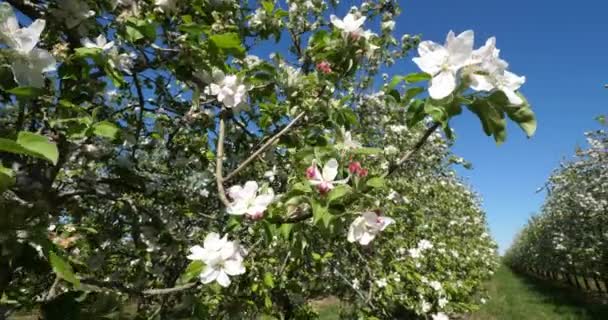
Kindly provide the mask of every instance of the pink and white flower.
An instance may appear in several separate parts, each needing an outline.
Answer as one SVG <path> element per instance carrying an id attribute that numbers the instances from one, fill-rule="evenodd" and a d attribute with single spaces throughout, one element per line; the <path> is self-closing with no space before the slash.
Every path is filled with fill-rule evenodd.
<path id="1" fill-rule="evenodd" d="M 321 194 L 325 194 L 334 188 L 338 184 L 345 184 L 348 182 L 348 178 L 340 180 L 336 180 L 338 172 L 339 165 L 336 159 L 332 158 L 326 162 L 321 172 L 318 167 L 314 161 L 311 167 L 307 168 L 306 175 L 312 185 L 317 187 L 317 188 Z"/>
<path id="2" fill-rule="evenodd" d="M 396 221 L 390 217 L 380 216 L 374 212 L 364 212 L 351 223 L 348 233 L 347 240 L 352 243 L 354 242 L 358 242 L 362 245 L 368 245 L 376 236 L 378 234 L 391 224 Z"/>
<path id="3" fill-rule="evenodd" d="M 252 219 L 257 220 L 262 218 L 267 208 L 272 202 L 274 199 L 274 193 L 272 189 L 268 189 L 267 193 L 258 194 L 259 188 L 257 182 L 253 181 L 247 181 L 244 186 L 237 185 L 233 186 L 228 189 L 228 195 L 233 201 L 227 209 L 227 212 L 232 215 L 246 215 Z"/>

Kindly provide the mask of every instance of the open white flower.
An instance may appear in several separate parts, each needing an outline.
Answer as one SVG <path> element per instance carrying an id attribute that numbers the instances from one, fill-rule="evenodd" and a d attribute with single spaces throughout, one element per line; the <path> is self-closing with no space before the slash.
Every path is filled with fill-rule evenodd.
<path id="1" fill-rule="evenodd" d="M 45 27 L 45 20 L 37 19 L 28 27 L 24 28 L 20 28 L 15 14 L 11 6 L 6 3 L 0 4 L 0 38 L 13 50 L 15 54 L 11 61 L 11 67 L 16 82 L 21 86 L 44 87 L 44 78 L 42 74 L 56 70 L 56 62 L 52 55 L 46 50 L 35 48 L 40 39 L 40 35 Z"/>
<path id="2" fill-rule="evenodd" d="M 511 72 L 507 71 L 508 63 L 499 57 L 499 51 L 496 47 L 496 39 L 493 37 L 487 40 L 486 44 L 473 52 L 469 61 L 470 66 L 467 69 L 471 83 L 470 87 L 476 91 L 487 91 L 500 90 L 505 94 L 512 105 L 520 105 L 524 103 L 523 99 L 515 93 L 525 82 L 525 77 L 517 75 Z"/>
<path id="3" fill-rule="evenodd" d="M 432 315 L 432 320 L 449 320 L 449 318 L 445 313 L 441 312 Z"/>
<path id="4" fill-rule="evenodd" d="M 225 75 L 220 71 L 214 71 L 213 76 L 214 82 L 210 84 L 208 88 L 206 88 L 206 93 L 208 94 L 217 96 L 217 100 L 222 103 L 228 108 L 237 108 L 244 105 L 246 101 L 248 88 L 236 75 Z"/>
<path id="5" fill-rule="evenodd" d="M 114 42 L 112 41 L 108 42 L 106 38 L 103 34 L 100 34 L 99 36 L 95 38 L 95 42 L 91 41 L 89 38 L 85 38 L 81 39 L 81 43 L 84 47 L 89 48 L 95 48 L 100 49 L 103 51 L 107 51 L 113 48 L 114 46 Z"/>
<path id="6" fill-rule="evenodd" d="M 346 128 L 342 127 L 341 130 L 342 135 L 343 139 L 343 147 L 346 149 L 357 149 L 362 147 L 361 143 L 353 138 L 351 132 L 344 129 Z"/>
<path id="7" fill-rule="evenodd" d="M 373 212 L 364 212 L 351 223 L 348 233 L 347 240 L 350 242 L 358 242 L 362 245 L 367 245 L 375 238 L 377 234 L 384 230 L 387 226 L 395 222 L 394 219 L 388 217 L 380 216 Z"/>
<path id="8" fill-rule="evenodd" d="M 205 263 L 206 267 L 200 275 L 202 283 L 207 284 L 216 281 L 223 287 L 227 287 L 231 282 L 229 276 L 233 276 L 242 274 L 246 271 L 243 265 L 243 259 L 244 251 L 237 242 L 227 240 L 227 235 L 221 238 L 219 234 L 212 232 L 205 237 L 203 247 L 197 245 L 190 248 L 191 254 L 186 257 L 191 260 L 199 260 Z"/>
<path id="9" fill-rule="evenodd" d="M 471 29 L 462 33 L 457 36 L 451 31 L 447 35 L 446 42 L 444 46 L 431 41 L 422 41 L 417 49 L 420 56 L 413 59 L 420 69 L 433 77 L 429 83 L 429 94 L 434 99 L 442 99 L 450 95 L 456 89 L 458 72 L 469 62 L 473 49 L 474 32 Z"/>
<path id="10" fill-rule="evenodd" d="M 3 41 L 12 49 L 20 54 L 25 55 L 31 52 L 39 41 L 40 40 L 40 36 L 45 27 L 45 20 L 39 19 L 35 20 L 29 27 L 20 28 L 15 14 L 11 6 L 7 3 L 2 3 L 0 9 L 0 34 Z"/>
<path id="11" fill-rule="evenodd" d="M 324 194 L 328 192 L 334 188 L 336 184 L 344 184 L 348 182 L 348 178 L 340 180 L 335 180 L 337 176 L 338 172 L 339 165 L 336 159 L 332 158 L 326 162 L 321 172 L 315 162 L 313 162 L 312 166 L 307 169 L 306 172 L 307 177 L 312 185 L 317 187 L 320 193 Z"/>
<path id="12" fill-rule="evenodd" d="M 85 20 L 95 15 L 95 11 L 91 10 L 90 9 L 86 2 L 78 0 L 57 0 L 57 6 L 58 10 L 55 10 L 54 13 L 60 20 L 64 22 L 66 26 L 70 29 L 74 28 L 80 24 Z"/>
<path id="13" fill-rule="evenodd" d="M 359 36 L 363 36 L 364 30 L 361 28 L 367 18 L 364 16 L 356 17 L 358 16 L 352 13 L 348 13 L 343 19 L 339 19 L 339 18 L 332 14 L 330 18 L 331 23 L 337 28 L 342 30 L 342 32 L 346 34 L 351 35 L 358 37 Z"/>
<path id="14" fill-rule="evenodd" d="M 268 192 L 264 194 L 258 194 L 258 184 L 254 181 L 247 181 L 244 186 L 237 185 L 233 186 L 228 189 L 228 194 L 233 201 L 227 209 L 227 213 L 234 215 L 246 215 L 253 219 L 258 219 L 262 218 L 265 211 L 274 199 L 274 193 L 272 189 L 268 189 Z"/>

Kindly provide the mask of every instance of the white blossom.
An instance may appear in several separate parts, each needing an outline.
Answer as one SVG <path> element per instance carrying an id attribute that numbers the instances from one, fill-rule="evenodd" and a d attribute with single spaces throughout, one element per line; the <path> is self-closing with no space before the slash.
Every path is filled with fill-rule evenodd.
<path id="1" fill-rule="evenodd" d="M 112 41 L 108 42 L 106 38 L 103 34 L 100 34 L 99 36 L 95 38 L 95 42 L 91 41 L 89 38 L 85 38 L 81 39 L 81 43 L 84 47 L 89 48 L 95 48 L 100 49 L 103 51 L 107 51 L 113 48 L 114 46 L 114 42 Z"/>
<path id="2" fill-rule="evenodd" d="M 217 100 L 222 103 L 228 108 L 237 108 L 242 106 L 246 103 L 248 87 L 235 75 L 225 75 L 220 71 L 215 71 L 213 74 L 214 82 L 210 84 L 208 88 L 206 88 L 206 93 L 208 94 L 217 96 Z"/>
<path id="3" fill-rule="evenodd" d="M 352 222 L 349 228 L 347 239 L 350 242 L 358 242 L 362 245 L 368 245 L 376 236 L 378 234 L 395 221 L 394 219 L 388 217 L 380 216 L 373 212 L 364 212 Z"/>
<path id="4" fill-rule="evenodd" d="M 511 72 L 506 70 L 508 66 L 507 62 L 499 58 L 499 51 L 496 47 L 496 39 L 493 37 L 487 40 L 484 46 L 472 52 L 471 58 L 467 64 L 472 65 L 468 69 L 471 82 L 470 86 L 473 90 L 480 91 L 485 91 L 500 90 L 506 95 L 510 103 L 514 105 L 520 105 L 525 102 L 515 93 L 525 82 L 525 77 L 521 77 Z"/>
<path id="5" fill-rule="evenodd" d="M 449 32 L 444 46 L 431 41 L 422 41 L 417 49 L 420 56 L 413 59 L 420 69 L 432 76 L 429 85 L 429 94 L 434 99 L 442 99 L 450 95 L 456 89 L 458 72 L 469 62 L 473 49 L 473 43 L 474 35 L 473 31 L 469 30 L 456 36 L 452 31 Z"/>
<path id="6" fill-rule="evenodd" d="M 376 285 L 380 288 L 385 288 L 388 283 L 387 284 L 387 280 L 386 278 L 383 278 L 379 279 L 375 281 Z"/>
<path id="7" fill-rule="evenodd" d="M 7 44 L 14 52 L 15 54 L 11 60 L 11 67 L 15 81 L 22 86 L 30 86 L 40 88 L 44 86 L 44 78 L 42 74 L 56 70 L 56 62 L 52 55 L 46 50 L 35 48 L 40 39 L 40 35 L 45 27 L 45 20 L 37 19 L 28 27 L 24 28 L 20 28 L 15 14 L 11 6 L 7 2 L 0 4 L 0 34 L 1 40 Z"/>
<path id="8" fill-rule="evenodd" d="M 362 28 L 361 28 L 367 18 L 364 16 L 358 16 L 357 14 L 349 13 L 342 19 L 337 18 L 333 13 L 330 17 L 330 20 L 333 25 L 344 33 L 349 35 L 358 36 L 365 36 Z"/>
<path id="9" fill-rule="evenodd" d="M 203 261 L 207 266 L 200 275 L 202 283 L 207 284 L 216 280 L 221 287 L 228 287 L 231 282 L 229 276 L 234 276 L 242 274 L 246 271 L 243 265 L 243 257 L 244 251 L 237 242 L 227 240 L 227 235 L 221 238 L 219 234 L 212 232 L 205 237 L 203 247 L 196 245 L 190 248 L 190 254 L 186 257 L 190 260 L 196 260 Z"/>
<path id="10" fill-rule="evenodd" d="M 386 21 L 382 22 L 381 27 L 382 30 L 387 32 L 391 32 L 395 27 L 395 21 L 391 20 Z"/>
<path id="11" fill-rule="evenodd" d="M 272 189 L 268 189 L 267 193 L 258 194 L 258 184 L 254 181 L 247 181 L 244 186 L 237 185 L 233 186 L 228 189 L 228 194 L 233 201 L 227 209 L 227 213 L 234 215 L 246 215 L 254 219 L 258 219 L 262 217 L 267 208 L 272 202 L 274 199 L 274 193 Z"/>

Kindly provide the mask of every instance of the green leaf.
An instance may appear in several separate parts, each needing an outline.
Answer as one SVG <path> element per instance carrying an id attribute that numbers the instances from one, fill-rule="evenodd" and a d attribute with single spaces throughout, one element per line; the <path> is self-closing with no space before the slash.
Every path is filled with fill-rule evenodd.
<path id="1" fill-rule="evenodd" d="M 14 172 L 10 169 L 4 167 L 4 166 L 0 165 L 0 193 L 4 192 L 5 191 L 15 183 L 15 176 Z"/>
<path id="2" fill-rule="evenodd" d="M 380 188 L 384 187 L 385 183 L 385 182 L 384 178 L 380 177 L 372 177 L 374 178 L 370 178 L 366 183 L 366 185 L 371 187 L 374 188 Z"/>
<path id="3" fill-rule="evenodd" d="M 523 107 L 509 107 L 505 109 L 507 115 L 512 121 L 516 122 L 525 133 L 529 137 L 533 136 L 535 132 L 537 127 L 537 123 L 535 115 L 531 108 L 521 106 Z"/>
<path id="4" fill-rule="evenodd" d="M 329 218 L 328 220 L 328 216 L 330 216 L 330 214 L 326 207 L 322 206 L 320 203 L 315 200 L 313 200 L 311 204 L 312 209 L 313 213 L 313 223 L 316 224 L 320 221 L 324 221 L 323 222 L 328 224 Z"/>
<path id="5" fill-rule="evenodd" d="M 425 116 L 424 108 L 424 104 L 423 100 L 416 100 L 409 104 L 409 105 L 406 111 L 406 123 L 408 127 L 412 127 L 422 120 Z"/>
<path id="6" fill-rule="evenodd" d="M 274 280 L 273 275 L 269 272 L 265 272 L 263 281 L 266 287 L 270 288 L 274 288 Z"/>
<path id="7" fill-rule="evenodd" d="M 343 197 L 350 193 L 351 189 L 349 186 L 345 185 L 339 185 L 333 189 L 328 193 L 327 198 L 330 203 Z"/>
<path id="8" fill-rule="evenodd" d="M 602 125 L 606 125 L 608 123 L 605 115 L 601 115 L 595 118 L 595 120 L 599 122 Z"/>
<path id="9" fill-rule="evenodd" d="M 367 155 L 373 155 L 382 153 L 382 149 L 378 148 L 364 147 L 360 147 L 362 148 L 357 148 L 352 150 L 352 152 L 356 154 Z"/>
<path id="10" fill-rule="evenodd" d="M 495 108 L 485 100 L 476 100 L 474 103 L 468 106 L 470 110 L 476 114 L 481 121 L 484 132 L 489 136 L 493 136 L 497 144 L 503 143 L 506 138 L 506 120 L 503 112 L 498 110 Z"/>
<path id="11" fill-rule="evenodd" d="M 45 93 L 45 90 L 40 88 L 30 87 L 18 87 L 7 90 L 5 90 L 9 93 L 13 94 L 18 97 L 23 98 L 31 99 L 39 96 Z"/>
<path id="12" fill-rule="evenodd" d="M 419 73 L 413 73 L 405 76 L 404 79 L 407 83 L 414 83 L 428 80 L 432 79 L 430 75 L 426 73 L 421 72 Z"/>
<path id="13" fill-rule="evenodd" d="M 185 270 L 181 275 L 178 281 L 178 283 L 183 284 L 185 284 L 189 282 L 200 275 L 205 265 L 202 261 L 198 260 L 195 260 L 190 263 Z"/>
<path id="14" fill-rule="evenodd" d="M 312 189 L 310 185 L 311 184 L 299 182 L 295 184 L 294 184 L 292 188 L 293 191 L 298 191 L 304 193 L 308 193 L 312 192 Z"/>
<path id="15" fill-rule="evenodd" d="M 79 47 L 81 48 L 76 48 L 75 52 L 77 57 L 87 57 L 96 56 L 103 52 L 103 50 L 99 48 L 95 48 Z"/>
<path id="16" fill-rule="evenodd" d="M 427 100 L 424 106 L 424 112 L 432 117 L 432 119 L 436 122 L 440 123 L 445 127 L 446 123 L 447 125 L 448 116 L 447 112 L 442 107 L 434 105 L 431 101 L 431 99 Z"/>
<path id="17" fill-rule="evenodd" d="M 245 50 L 243 46 L 240 38 L 237 33 L 225 33 L 223 34 L 217 34 L 210 36 L 210 40 L 215 46 L 223 51 L 228 54 L 231 54 L 237 57 L 241 57 L 244 56 Z"/>
<path id="18" fill-rule="evenodd" d="M 396 88 L 398 84 L 404 81 L 405 77 L 396 75 L 397 76 L 394 76 L 388 85 L 388 91 L 390 91 Z"/>
<path id="19" fill-rule="evenodd" d="M 79 279 L 77 279 L 70 264 L 62 258 L 51 251 L 49 255 L 49 260 L 53 270 L 56 275 L 62 279 L 73 284 L 77 287 L 81 286 L 80 285 Z"/>
<path id="20" fill-rule="evenodd" d="M 276 4 L 272 1 L 263 1 L 261 2 L 262 6 L 265 10 L 268 15 L 271 15 L 274 9 L 275 5 Z"/>
<path id="21" fill-rule="evenodd" d="M 425 89 L 421 87 L 414 87 L 407 89 L 404 98 L 403 96 L 403 101 L 408 102 L 413 98 L 419 94 L 425 91 Z"/>
<path id="22" fill-rule="evenodd" d="M 108 138 L 114 140 L 119 131 L 119 129 L 115 124 L 108 121 L 103 121 L 93 125 L 91 129 L 92 129 L 93 134 L 97 135 L 98 136 Z"/>
<path id="23" fill-rule="evenodd" d="M 56 165 L 58 160 L 59 155 L 58 150 L 56 144 L 50 142 L 47 137 L 33 133 L 24 131 L 19 133 L 18 137 L 16 142 L 25 149 L 51 162 Z"/>

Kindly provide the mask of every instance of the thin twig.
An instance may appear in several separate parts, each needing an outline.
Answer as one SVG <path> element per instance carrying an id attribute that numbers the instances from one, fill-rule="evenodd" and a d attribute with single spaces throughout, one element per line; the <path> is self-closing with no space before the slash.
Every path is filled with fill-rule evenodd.
<path id="1" fill-rule="evenodd" d="M 132 158 L 135 158 L 135 153 L 137 149 L 137 144 L 139 140 L 139 137 L 143 128 L 143 115 L 145 107 L 145 102 L 143 92 L 138 78 L 137 73 L 133 73 L 133 80 L 135 86 L 138 97 L 138 101 L 140 106 L 139 115 L 139 120 L 136 131 L 135 139 L 136 141 L 133 147 Z"/>
<path id="2" fill-rule="evenodd" d="M 292 127 L 298 120 L 304 116 L 305 112 L 302 112 L 296 116 L 286 127 L 271 138 L 255 152 L 245 160 L 235 169 L 223 179 L 224 182 L 229 180 L 232 178 L 242 170 L 259 155 L 263 152 L 276 141 Z"/>
<path id="3" fill-rule="evenodd" d="M 44 299 L 44 301 L 51 301 L 56 295 L 56 289 L 60 281 L 60 277 L 58 276 L 56 276 L 54 281 L 53 283 L 49 289 L 47 294 Z"/>
<path id="4" fill-rule="evenodd" d="M 230 207 L 230 203 L 226 196 L 226 193 L 223 184 L 225 180 L 223 176 L 223 165 L 224 149 L 225 127 L 225 121 L 222 115 L 220 115 L 219 122 L 218 136 L 217 140 L 216 157 L 216 180 L 218 195 L 221 201 L 226 207 Z"/>
<path id="5" fill-rule="evenodd" d="M 416 153 L 426 142 L 431 135 L 440 125 L 440 123 L 434 123 L 431 127 L 427 128 L 426 132 L 424 134 L 418 141 L 413 148 L 403 155 L 396 163 L 392 165 L 387 174 L 387 176 L 391 175 L 398 169 Z"/>
<path id="6" fill-rule="evenodd" d="M 188 283 L 184 285 L 174 287 L 170 288 L 156 289 L 152 289 L 144 290 L 142 293 L 145 295 L 159 295 L 168 294 L 185 290 L 189 289 L 193 287 L 198 283 L 194 282 L 191 282 L 193 283 Z"/>

